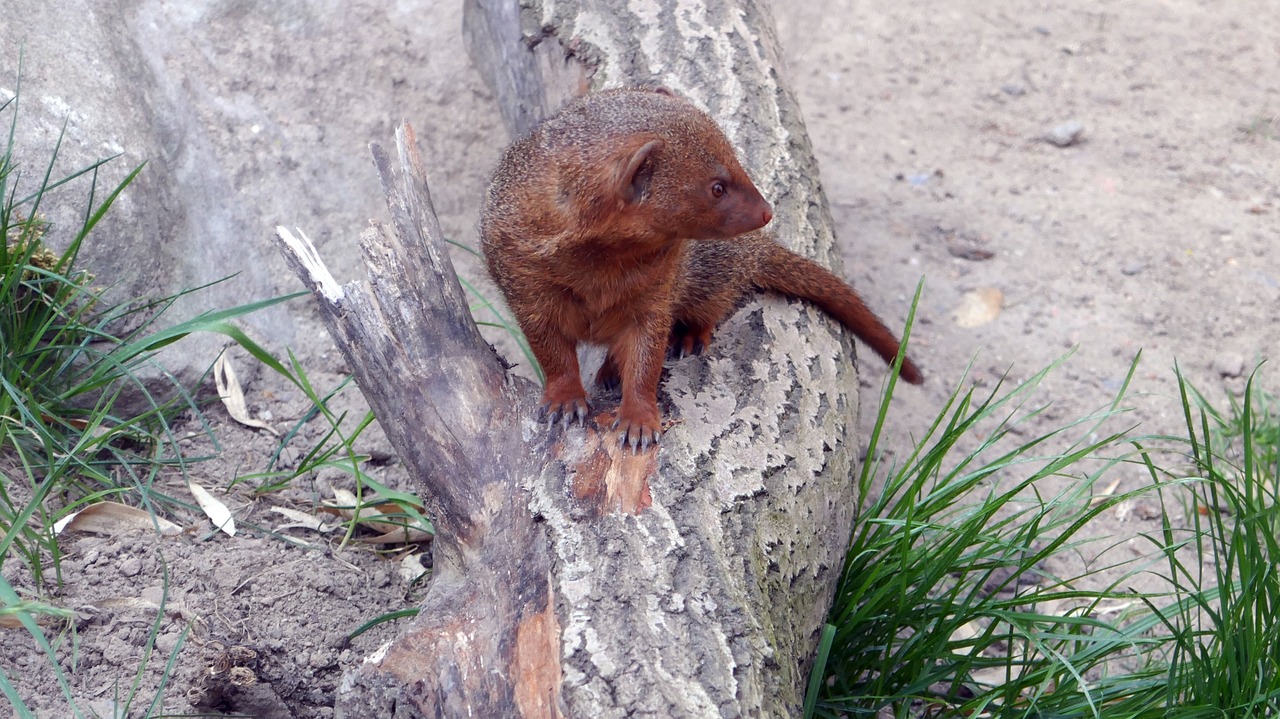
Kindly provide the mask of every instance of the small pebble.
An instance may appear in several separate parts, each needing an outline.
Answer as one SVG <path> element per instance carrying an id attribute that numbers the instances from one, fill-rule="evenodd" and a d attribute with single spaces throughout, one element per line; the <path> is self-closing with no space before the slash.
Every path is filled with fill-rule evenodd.
<path id="1" fill-rule="evenodd" d="M 1045 134 L 1044 139 L 1050 143 L 1058 147 L 1066 147 L 1078 144 L 1081 140 L 1083 135 L 1084 129 L 1083 125 L 1077 121 L 1069 121 L 1058 125 L 1053 128 Z"/>
<path id="2" fill-rule="evenodd" d="M 1026 91 L 1022 85 L 1015 83 L 1008 83 L 1001 86 L 1001 90 L 1006 94 L 1015 97 L 1019 97 L 1025 95 Z"/>
<path id="3" fill-rule="evenodd" d="M 1038 25 L 1034 27 L 1034 31 L 1039 34 L 1044 36 L 1048 36 L 1051 31 L 1047 26 L 1042 25 Z"/>
<path id="4" fill-rule="evenodd" d="M 155 648 L 163 654 L 168 655 L 177 644 L 179 632 L 165 632 L 156 638 Z"/>
<path id="5" fill-rule="evenodd" d="M 336 652 L 320 649 L 316 649 L 309 654 L 308 663 L 311 668 L 322 669 L 333 665 L 336 661 Z"/>
<path id="6" fill-rule="evenodd" d="M 1122 274 L 1129 276 L 1133 276 L 1142 272 L 1145 268 L 1144 262 L 1136 261 L 1130 261 L 1122 266 L 1121 269 Z"/>
<path id="7" fill-rule="evenodd" d="M 950 255 L 957 258 L 970 261 L 984 261 L 994 257 L 994 252 L 984 248 L 972 246 L 967 246 L 955 244 L 949 244 L 946 249 Z"/>
<path id="8" fill-rule="evenodd" d="M 150 587 L 144 588 L 139 595 L 141 599 L 157 606 L 161 605 L 163 599 L 165 599 L 165 590 L 163 586 L 158 585 Z M 169 596 L 167 601 L 172 602 L 173 597 Z"/>
<path id="9" fill-rule="evenodd" d="M 141 558 L 131 557 L 121 561 L 118 566 L 118 570 L 122 576 L 129 577 L 137 576 L 141 572 L 142 566 Z"/>
<path id="10" fill-rule="evenodd" d="M 1214 370 L 1222 377 L 1231 378 L 1240 377 L 1244 372 L 1244 367 L 1245 363 L 1244 358 L 1241 354 L 1232 352 L 1225 352 L 1216 356 L 1213 363 Z"/>
<path id="11" fill-rule="evenodd" d="M 325 634 L 323 645 L 329 648 L 340 651 L 349 645 L 349 641 L 347 633 L 342 631 L 331 631 Z"/>

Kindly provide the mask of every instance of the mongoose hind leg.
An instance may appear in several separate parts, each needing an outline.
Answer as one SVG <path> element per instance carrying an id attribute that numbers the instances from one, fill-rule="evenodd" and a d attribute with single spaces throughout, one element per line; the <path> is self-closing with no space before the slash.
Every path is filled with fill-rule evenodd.
<path id="1" fill-rule="evenodd" d="M 687 356 L 701 355 L 710 344 L 715 324 L 707 325 L 695 322 L 678 321 L 673 324 L 670 335 L 668 347 L 668 357 L 677 359 Z"/>
<path id="2" fill-rule="evenodd" d="M 611 352 L 606 354 L 605 358 L 596 374 L 595 380 L 597 385 L 609 391 L 617 390 L 621 384 L 621 375 L 616 361 Z"/>

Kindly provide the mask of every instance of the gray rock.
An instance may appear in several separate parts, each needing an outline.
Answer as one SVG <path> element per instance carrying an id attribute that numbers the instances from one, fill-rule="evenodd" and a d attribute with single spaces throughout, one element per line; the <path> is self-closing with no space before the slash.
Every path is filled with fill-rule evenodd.
<path id="1" fill-rule="evenodd" d="M 1227 378 L 1237 378 L 1243 375 L 1245 366 L 1245 360 L 1242 354 L 1231 352 L 1224 352 L 1216 355 L 1213 361 L 1213 369 L 1221 376 Z"/>
<path id="2" fill-rule="evenodd" d="M 1145 270 L 1145 264 L 1138 260 L 1132 260 L 1125 263 L 1121 268 L 1122 275 L 1133 276 L 1139 274 Z"/>
<path id="3" fill-rule="evenodd" d="M 15 148 L 20 173 L 19 194 L 35 191 L 65 124 L 65 129 L 52 178 L 58 179 L 111 155 L 119 155 L 97 172 L 94 194 L 98 203 L 132 170 L 145 162 L 145 167 L 82 246 L 81 264 L 91 269 L 110 302 L 164 296 L 239 273 L 237 279 L 189 296 L 173 309 L 172 320 L 182 320 L 209 309 L 233 306 L 247 299 L 268 297 L 276 292 L 269 268 L 274 259 L 265 244 L 249 241 L 255 218 L 251 201 L 236 192 L 226 157 L 219 157 L 194 111 L 197 88 L 167 70 L 164 53 L 183 39 L 146 4 L 107 2 L 106 7 L 77 0 L 6 3 L 6 22 L 0 25 L 0 82 L 17 88 L 18 50 L 25 45 Z M 67 246 L 80 226 L 91 187 L 91 177 L 83 177 L 44 198 L 40 209 L 53 224 L 45 239 L 57 249 Z M 186 380 L 209 365 L 219 344 L 197 341 L 186 344 L 193 354 L 175 356 L 174 368 Z M 280 310 L 251 318 L 259 334 L 291 339 L 292 326 Z"/>
<path id="4" fill-rule="evenodd" d="M 1067 147 L 1077 144 L 1083 139 L 1084 127 L 1080 122 L 1072 120 L 1055 126 L 1044 135 L 1044 139 L 1048 142 L 1059 147 Z"/>
<path id="5" fill-rule="evenodd" d="M 21 174 L 19 195 L 39 180 L 65 121 L 66 131 L 55 173 L 58 177 L 110 155 L 121 155 L 98 172 L 97 200 L 144 160 L 146 166 L 85 244 L 81 259 L 115 300 L 164 296 L 234 275 L 233 279 L 187 297 L 166 316 L 170 322 L 301 289 L 268 240 L 277 224 L 301 227 L 316 243 L 340 282 L 362 275 L 356 238 L 369 219 L 387 214 L 366 147 L 372 141 L 392 145 L 394 125 L 406 117 L 415 123 L 423 153 L 437 173 L 432 191 L 446 234 L 473 242 L 481 172 L 457 172 L 458 165 L 492 166 L 507 139 L 485 86 L 458 48 L 461 4 L 414 0 L 393 4 L 244 3 L 237 0 L 5 0 L 0 23 L 0 99 L 15 90 L 20 51 L 24 60 L 16 145 Z M 41 208 L 55 224 L 46 237 L 55 248 L 66 247 L 84 211 L 88 177 L 49 196 Z M 189 385 L 205 371 L 225 340 L 213 335 L 191 337 L 168 348 L 165 365 Z M 295 342 L 294 320 L 279 306 L 246 319 L 250 335 L 275 351 Z M 459 117 L 476 118 L 464 132 L 438 130 Z"/>
<path id="6" fill-rule="evenodd" d="M 121 575 L 125 577 L 133 577 L 138 575 L 142 569 L 142 563 L 140 559 L 136 557 L 131 557 L 123 560 L 119 563 L 118 568 Z"/>

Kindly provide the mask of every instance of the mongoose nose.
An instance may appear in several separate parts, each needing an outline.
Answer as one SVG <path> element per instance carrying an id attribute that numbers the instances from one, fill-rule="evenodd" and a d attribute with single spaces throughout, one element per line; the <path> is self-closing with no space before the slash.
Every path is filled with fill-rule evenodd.
<path id="1" fill-rule="evenodd" d="M 772 211 L 770 206 L 766 204 L 763 210 L 762 221 L 763 219 L 762 226 L 767 225 L 771 220 L 773 216 Z"/>

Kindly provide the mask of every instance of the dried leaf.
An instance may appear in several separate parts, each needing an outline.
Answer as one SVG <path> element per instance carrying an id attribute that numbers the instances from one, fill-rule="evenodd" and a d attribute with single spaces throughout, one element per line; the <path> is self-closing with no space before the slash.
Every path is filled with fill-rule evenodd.
<path id="1" fill-rule="evenodd" d="M 979 687 L 985 689 L 989 689 L 1003 686 L 1009 678 L 1009 672 L 1003 667 L 988 667 L 971 671 L 968 677 Z"/>
<path id="2" fill-rule="evenodd" d="M 961 304 L 956 310 L 954 314 L 956 324 L 963 328 L 975 328 L 986 324 L 994 320 L 1001 314 L 1004 299 L 1002 291 L 996 288 L 986 287 L 967 293 L 962 297 Z"/>
<path id="3" fill-rule="evenodd" d="M 160 610 L 160 604 L 154 601 L 141 597 L 109 597 L 98 600 L 96 603 L 98 607 L 106 608 L 119 611 L 136 611 L 152 612 Z"/>
<path id="4" fill-rule="evenodd" d="M 180 526 L 166 519 L 154 517 L 144 510 L 113 502 L 101 502 L 84 508 L 57 521 L 53 526 L 55 534 L 60 534 L 65 531 L 80 531 L 108 535 L 114 535 L 136 530 L 158 527 L 162 536 L 175 536 L 183 531 Z"/>
<path id="5" fill-rule="evenodd" d="M 340 515 L 343 509 L 348 513 L 342 516 L 350 518 L 351 508 L 355 507 L 359 505 L 359 501 L 354 493 L 348 490 L 339 488 L 334 488 L 334 498 L 332 502 L 326 502 L 325 504 L 339 510 Z"/>
<path id="6" fill-rule="evenodd" d="M 1143 606 L 1141 602 L 1135 600 L 1123 602 L 1107 606 L 1099 605 L 1093 609 L 1093 613 L 1097 615 L 1116 614 L 1128 611 L 1132 608 L 1137 607 L 1141 608 Z"/>
<path id="7" fill-rule="evenodd" d="M 267 430 L 275 436 L 280 434 L 269 424 L 262 420 L 251 417 L 249 413 L 243 391 L 232 365 L 225 352 L 216 359 L 214 367 L 214 376 L 218 393 L 229 415 L 237 422 L 243 425 Z"/>
<path id="8" fill-rule="evenodd" d="M 218 529 L 231 536 L 235 536 L 236 531 L 234 518 L 224 503 L 216 498 L 201 486 L 193 482 L 188 482 L 188 488 L 200 507 Z"/>
<path id="9" fill-rule="evenodd" d="M 302 528 L 323 533 L 327 533 L 337 528 L 337 524 L 328 524 L 322 519 L 313 514 L 285 507 L 272 507 L 270 511 L 280 514 L 291 520 L 290 523 L 279 525 L 275 527 L 277 531 L 294 528 Z"/>
<path id="10" fill-rule="evenodd" d="M 426 529 L 412 525 L 406 526 L 407 518 L 399 506 L 392 502 L 379 501 L 376 497 L 361 504 L 352 492 L 344 489 L 334 489 L 335 500 L 325 502 L 320 511 L 338 515 L 349 521 L 359 515 L 358 522 L 361 526 L 382 533 L 377 536 L 356 540 L 364 543 L 379 544 L 412 543 L 432 541 L 434 534 Z M 379 519 L 389 515 L 391 519 Z"/>
<path id="11" fill-rule="evenodd" d="M 1099 494 L 1091 498 L 1089 502 L 1091 506 L 1099 504 L 1106 501 L 1115 495 L 1115 493 L 1120 483 L 1121 479 L 1117 477 Z"/>
<path id="12" fill-rule="evenodd" d="M 981 634 L 981 626 L 975 621 L 970 621 L 958 626 L 952 633 L 950 638 L 952 642 L 961 643 L 969 640 Z"/>

